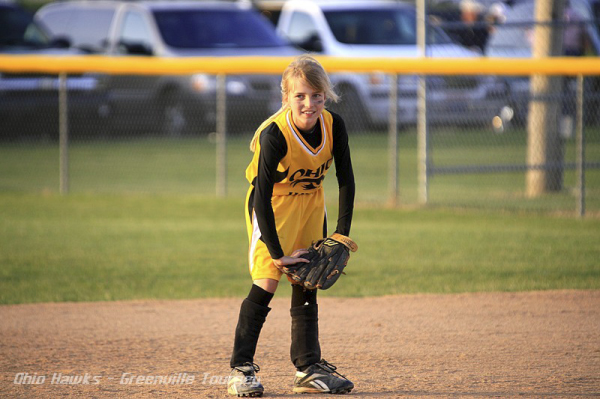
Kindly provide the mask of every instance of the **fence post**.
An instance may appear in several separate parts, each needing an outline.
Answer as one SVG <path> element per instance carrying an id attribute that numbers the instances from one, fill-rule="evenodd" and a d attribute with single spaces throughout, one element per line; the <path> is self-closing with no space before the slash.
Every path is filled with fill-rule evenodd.
<path id="1" fill-rule="evenodd" d="M 224 74 L 217 75 L 216 88 L 216 193 L 217 197 L 225 197 L 227 193 L 227 141 L 226 132 L 227 128 L 226 87 L 226 75 Z"/>
<path id="2" fill-rule="evenodd" d="M 577 112 L 576 129 L 576 145 L 577 191 L 577 204 L 576 209 L 578 217 L 583 217 L 585 214 L 585 140 L 583 120 L 584 110 L 584 79 L 583 75 L 577 75 L 577 103 L 576 108 Z"/>
<path id="3" fill-rule="evenodd" d="M 428 203 L 429 151 L 429 138 L 427 114 L 427 77 L 422 74 L 419 78 L 417 105 L 417 116 L 418 176 L 418 197 L 419 203 L 424 204 Z M 417 0 L 417 42 L 419 50 L 419 55 L 426 58 L 427 42 L 427 13 L 425 0 Z"/>
<path id="4" fill-rule="evenodd" d="M 527 123 L 527 151 L 526 194 L 527 198 L 535 198 L 551 192 L 558 192 L 563 189 L 564 171 L 564 142 L 561 138 L 557 127 L 558 121 L 557 117 L 560 113 L 560 104 L 556 99 L 561 98 L 562 77 L 536 73 L 530 76 L 529 90 L 531 98 L 529 103 Z M 534 15 L 536 23 L 533 30 L 532 55 L 534 59 L 556 56 L 560 54 L 562 39 L 562 29 L 551 24 L 556 15 L 563 15 L 564 4 L 565 0 L 536 1 Z"/>
<path id="5" fill-rule="evenodd" d="M 428 204 L 429 194 L 429 180 L 430 172 L 429 167 L 430 163 L 428 118 L 427 113 L 427 80 L 426 76 L 419 76 L 418 99 L 418 118 L 417 125 L 418 135 L 417 139 L 418 155 L 418 163 L 419 203 L 424 204 Z"/>
<path id="6" fill-rule="evenodd" d="M 389 188 L 389 205 L 393 207 L 397 206 L 399 202 L 399 195 L 398 156 L 398 126 L 397 119 L 398 97 L 398 74 L 392 74 L 390 81 L 390 92 L 389 123 L 388 137 L 389 155 L 389 180 L 388 184 Z"/>
<path id="7" fill-rule="evenodd" d="M 64 72 L 59 74 L 58 81 L 59 107 L 58 111 L 59 115 L 59 190 L 60 194 L 67 194 L 69 191 L 69 156 L 68 149 L 69 145 L 68 134 L 68 110 L 67 87 L 67 76 Z"/>

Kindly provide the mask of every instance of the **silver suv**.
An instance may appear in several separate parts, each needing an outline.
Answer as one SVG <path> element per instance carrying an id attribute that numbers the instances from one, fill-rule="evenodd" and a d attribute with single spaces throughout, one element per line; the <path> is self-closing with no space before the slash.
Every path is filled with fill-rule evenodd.
<path id="1" fill-rule="evenodd" d="M 416 12 L 414 4 L 397 1 L 374 0 L 370 1 L 346 1 L 290 0 L 283 5 L 277 27 L 278 34 L 305 50 L 331 56 L 350 57 L 382 57 L 415 58 L 419 53 L 416 41 Z M 465 76 L 433 77 L 428 78 L 430 88 L 428 96 L 430 122 L 453 123 L 490 123 L 497 109 L 497 105 L 483 100 L 493 95 L 494 85 L 491 79 Z M 332 75 L 332 80 L 338 88 L 344 100 L 338 104 L 349 125 L 357 129 L 365 124 L 384 125 L 388 122 L 390 84 L 388 76 L 381 74 L 362 74 L 349 73 Z M 398 120 L 400 124 L 415 124 L 417 117 L 417 76 L 399 76 Z M 428 57 L 479 57 L 477 53 L 453 42 L 442 30 L 432 27 L 427 48 Z"/>
<path id="2" fill-rule="evenodd" d="M 56 36 L 69 40 L 73 46 L 91 53 L 115 56 L 165 57 L 273 55 L 288 56 L 299 52 L 277 36 L 271 24 L 248 4 L 229 2 L 183 2 L 75 1 L 48 4 L 37 12 L 36 17 Z M 215 124 L 215 77 L 200 73 L 189 76 L 141 76 L 106 75 L 103 84 L 108 93 L 110 119 L 118 125 L 114 128 L 130 131 L 135 128 L 157 130 L 170 135 L 213 131 Z M 279 99 L 279 76 L 239 75 L 227 77 L 228 129 L 251 131 L 276 108 Z"/>

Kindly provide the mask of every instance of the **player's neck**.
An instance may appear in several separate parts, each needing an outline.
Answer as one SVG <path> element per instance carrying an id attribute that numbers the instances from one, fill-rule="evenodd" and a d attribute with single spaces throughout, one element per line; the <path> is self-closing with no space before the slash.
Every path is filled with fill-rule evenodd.
<path id="1" fill-rule="evenodd" d="M 315 123 L 313 126 L 307 129 L 301 129 L 296 125 L 294 124 L 297 130 L 303 135 L 309 135 L 313 134 L 317 131 L 318 125 L 318 123 Z"/>

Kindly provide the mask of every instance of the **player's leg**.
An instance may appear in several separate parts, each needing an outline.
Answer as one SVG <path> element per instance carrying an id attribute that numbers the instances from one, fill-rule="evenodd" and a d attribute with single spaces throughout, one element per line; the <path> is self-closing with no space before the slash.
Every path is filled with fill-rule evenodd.
<path id="1" fill-rule="evenodd" d="M 281 272 L 274 266 L 266 245 L 260 239 L 260 230 L 252 206 L 253 187 L 248 192 L 246 222 L 250 242 L 249 251 L 249 269 L 253 282 L 252 286 L 247 298 L 243 302 L 241 306 L 235 335 L 233 352 L 230 363 L 232 368 L 238 367 L 248 363 L 253 363 L 256 348 L 261 329 L 270 310 L 269 304 L 277 287 Z"/>
<path id="2" fill-rule="evenodd" d="M 246 221 L 250 243 L 249 258 L 249 269 L 254 282 L 246 299 L 242 302 L 239 313 L 238 321 L 235 332 L 233 352 L 230 361 L 230 365 L 232 369 L 228 384 L 228 392 L 233 395 L 242 396 L 262 396 L 264 389 L 260 381 L 256 378 L 256 374 L 260 369 L 254 362 L 254 358 L 258 341 L 262 327 L 270 310 L 269 305 L 276 289 L 280 274 L 270 269 L 269 265 L 271 261 L 266 247 L 259 239 L 260 235 L 251 205 L 253 189 L 248 190 Z"/>
<path id="3" fill-rule="evenodd" d="M 301 371 L 321 360 L 318 326 L 317 290 L 308 290 L 299 285 L 293 285 L 290 312 L 292 321 L 290 356 L 293 363 L 297 370 Z M 305 218 L 297 223 L 300 227 L 298 233 L 296 246 L 301 248 L 310 246 L 313 241 L 322 238 L 326 232 L 326 215 L 322 189 L 321 192 L 306 196 L 302 196 L 302 214 Z"/>
<path id="4" fill-rule="evenodd" d="M 266 245 L 261 239 L 261 234 L 255 214 L 251 206 L 253 189 L 249 189 L 247 200 L 248 205 L 246 219 L 249 241 L 249 269 L 253 282 L 252 288 L 247 298 L 243 301 L 240 311 L 234 342 L 234 348 L 231 360 L 231 367 L 234 369 L 248 363 L 253 364 L 257 344 L 262 327 L 270 310 L 268 306 L 278 285 L 282 273 L 274 264 Z M 293 213 L 293 207 L 283 205 L 274 200 L 273 209 L 276 215 L 276 220 L 288 220 L 286 213 Z M 280 223 L 277 227 L 278 234 L 282 233 L 280 241 L 284 251 L 292 245 L 284 238 L 290 235 L 286 232 L 293 227 L 288 223 Z"/>
<path id="5" fill-rule="evenodd" d="M 292 289 L 292 304 L 290 312 L 292 319 L 292 342 L 290 352 L 292 361 L 297 369 L 294 381 L 293 392 L 298 393 L 348 393 L 354 388 L 354 384 L 336 371 L 336 367 L 321 359 L 321 351 L 319 341 L 317 291 L 318 290 L 307 290 L 296 284 Z"/>
<path id="6" fill-rule="evenodd" d="M 297 370 L 303 370 L 311 365 L 316 363 L 321 360 L 321 353 L 319 340 L 318 317 L 317 290 L 308 290 L 300 285 L 292 285 L 292 293 L 290 314 L 292 319 L 290 357 Z"/>
<path id="7" fill-rule="evenodd" d="M 266 245 L 261 239 L 261 234 L 255 214 L 249 206 L 246 220 L 250 243 L 249 250 L 249 269 L 253 282 L 252 288 L 248 296 L 242 303 L 235 335 L 234 348 L 231 360 L 231 367 L 234 369 L 243 365 L 253 363 L 260 332 L 270 310 L 268 306 L 278 285 L 282 273 L 274 264 Z M 287 252 L 293 243 L 288 242 L 284 237 L 289 237 L 288 230 L 292 230 L 294 224 L 286 223 L 280 223 L 277 228 L 282 237 L 280 241 L 283 249 Z M 273 200 L 277 220 L 289 221 L 286 213 L 293 213 L 293 208 L 289 206 L 284 206 Z M 251 192 L 249 192 L 248 201 L 251 202 Z"/>
<path id="8" fill-rule="evenodd" d="M 278 286 L 279 281 L 269 278 L 261 278 L 263 279 L 258 279 L 253 282 L 256 285 L 260 287 L 266 291 L 274 294 Z"/>
<path id="9" fill-rule="evenodd" d="M 242 396 L 262 396 L 264 389 L 255 373 L 261 369 L 254 362 L 254 357 L 258 341 L 262 327 L 270 310 L 268 306 L 273 297 L 273 293 L 267 291 L 253 283 L 247 298 L 242 303 L 235 332 L 234 345 L 233 352 L 230 361 L 230 365 L 232 369 L 228 383 L 228 392 L 233 395 Z"/>
<path id="10" fill-rule="evenodd" d="M 257 285 L 253 284 L 247 297 L 242 302 L 235 332 L 234 347 L 230 363 L 232 368 L 253 362 L 257 344 L 260 332 L 268 314 L 272 310 L 268 306 L 274 294 L 266 291 Z"/>
<path id="11" fill-rule="evenodd" d="M 290 312 L 292 319 L 292 342 L 290 351 L 291 359 L 297 370 L 294 381 L 294 393 L 346 393 L 351 391 L 354 387 L 353 383 L 335 371 L 336 367 L 321 359 L 321 350 L 319 340 L 317 290 L 306 290 L 303 286 L 293 286 Z M 325 237 L 327 233 L 327 222 L 322 189 L 321 192 L 304 198 L 305 212 L 306 217 L 304 226 L 298 238 L 298 247 L 308 247 L 312 241 Z"/>

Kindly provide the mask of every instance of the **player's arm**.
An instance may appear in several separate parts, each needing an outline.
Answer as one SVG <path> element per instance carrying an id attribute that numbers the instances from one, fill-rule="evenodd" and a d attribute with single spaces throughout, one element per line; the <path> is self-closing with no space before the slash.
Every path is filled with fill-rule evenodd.
<path id="1" fill-rule="evenodd" d="M 355 193 L 355 180 L 352 165 L 347 131 L 343 119 L 338 115 L 332 112 L 333 120 L 333 153 L 339 189 L 339 211 L 337 225 L 335 232 L 349 237 L 353 213 Z"/>
<path id="2" fill-rule="evenodd" d="M 284 256 L 277 233 L 275 219 L 271 201 L 273 192 L 273 187 L 276 181 L 277 169 L 278 164 L 285 155 L 287 151 L 287 144 L 282 133 L 276 124 L 272 123 L 261 133 L 260 140 L 260 148 L 257 176 L 255 181 L 254 208 L 261 233 L 261 238 L 265 243 L 274 262 L 277 266 L 281 266 L 298 262 L 298 257 L 307 251 L 297 251 L 291 256 Z"/>

